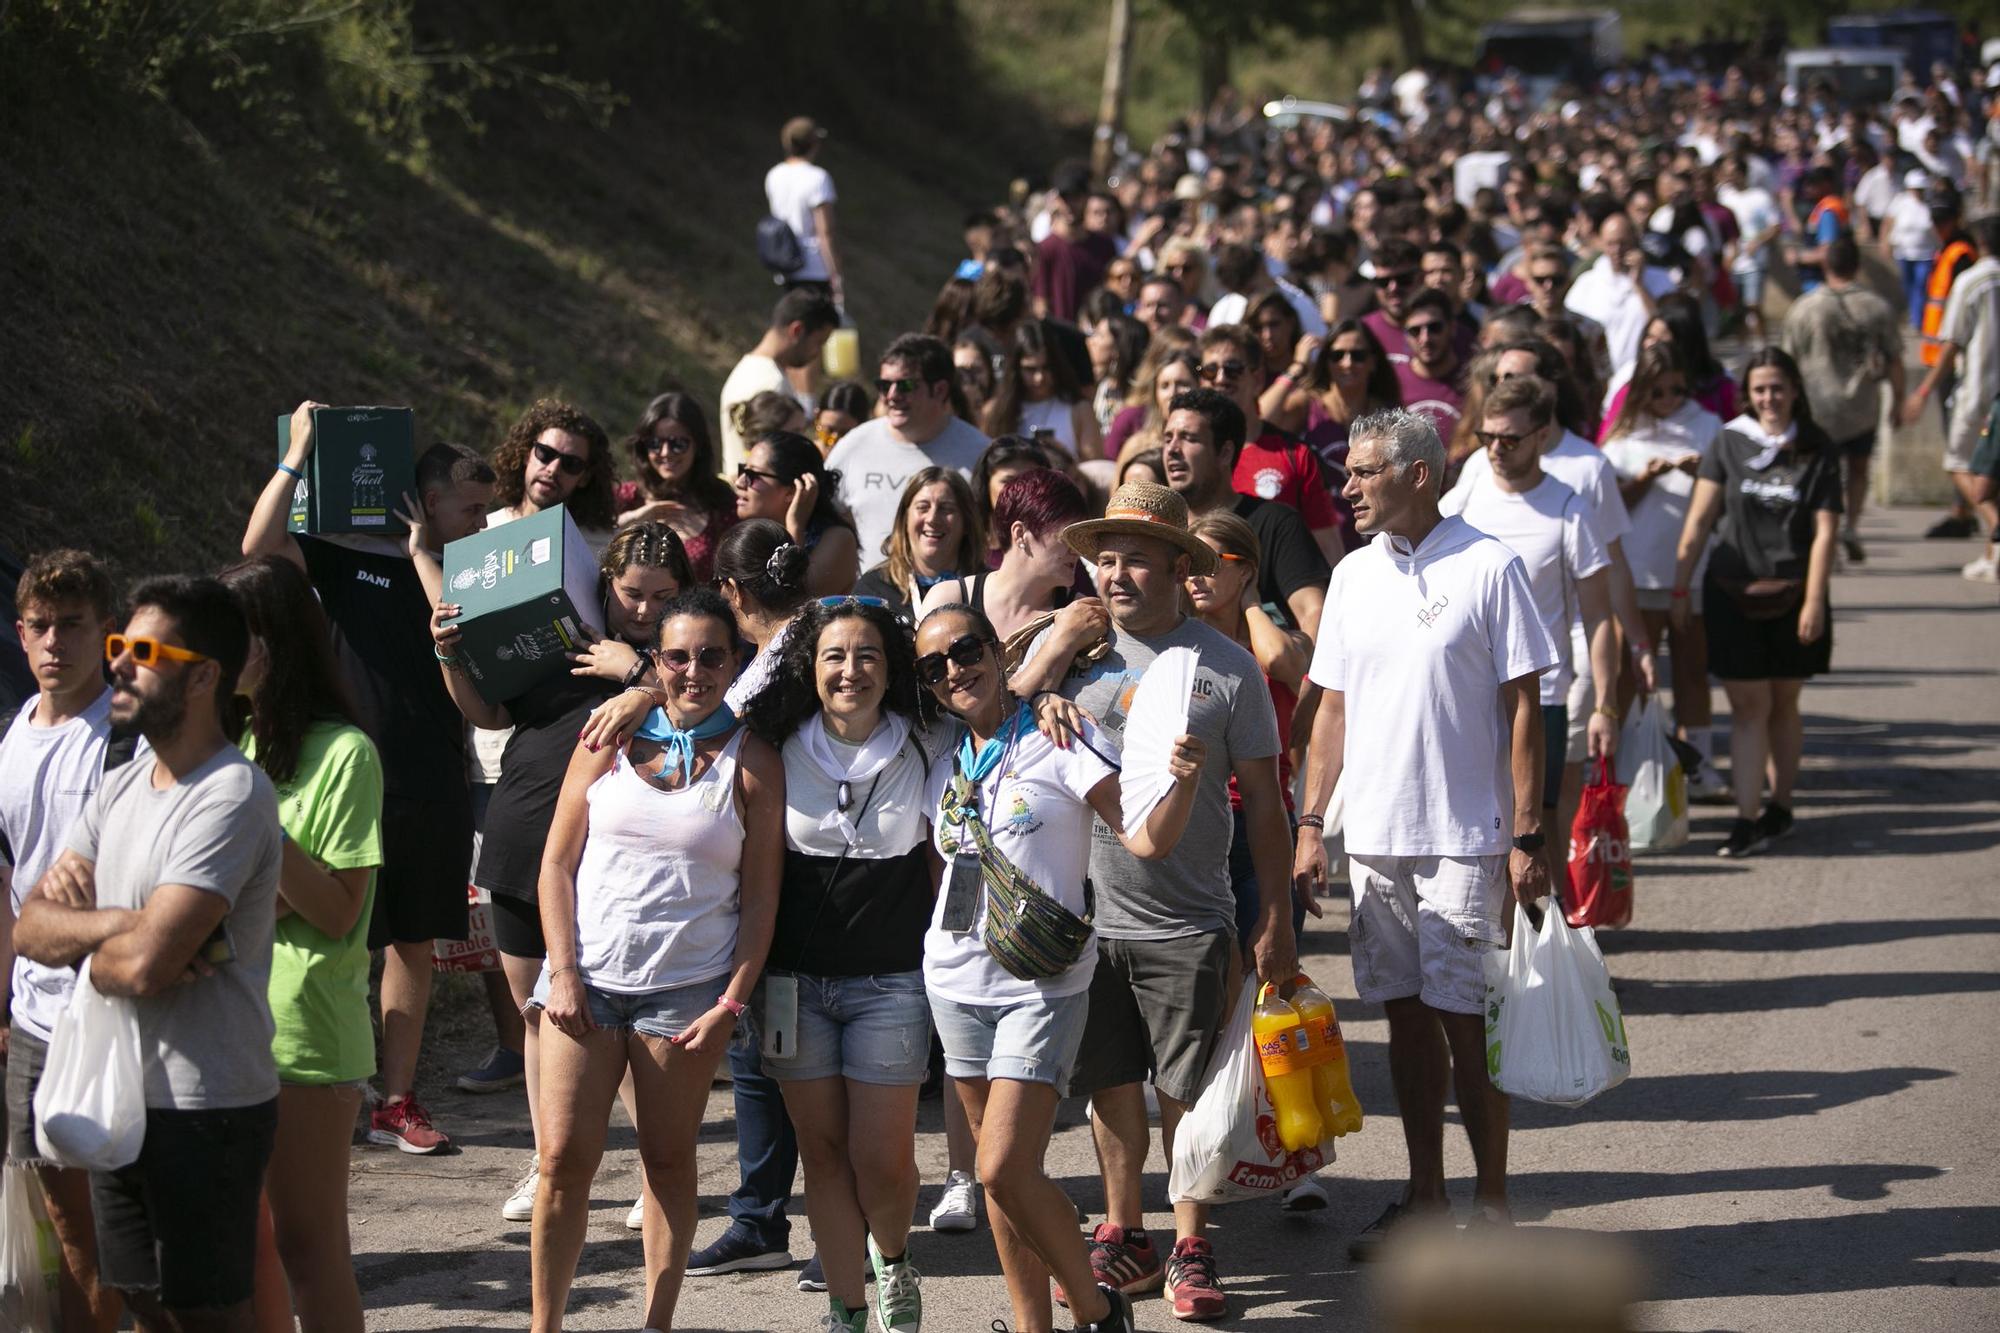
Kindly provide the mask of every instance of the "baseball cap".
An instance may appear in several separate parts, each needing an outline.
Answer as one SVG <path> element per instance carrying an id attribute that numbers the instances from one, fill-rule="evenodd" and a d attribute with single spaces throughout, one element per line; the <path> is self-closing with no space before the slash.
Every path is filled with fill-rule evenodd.
<path id="1" fill-rule="evenodd" d="M 1913 190 L 1924 190 L 1929 184 L 1930 177 L 1926 171 L 1919 169 L 1912 169 L 1905 174 L 1903 184 L 1906 189 Z"/>

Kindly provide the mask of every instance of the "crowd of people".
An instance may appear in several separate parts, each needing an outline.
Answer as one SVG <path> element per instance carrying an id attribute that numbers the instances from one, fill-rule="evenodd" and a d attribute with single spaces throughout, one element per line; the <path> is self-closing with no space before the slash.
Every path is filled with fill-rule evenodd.
<path id="1" fill-rule="evenodd" d="M 450 1146 L 416 1086 L 437 947 L 468 935 L 468 880 L 492 930 L 494 1051 L 458 1087 L 524 1095 L 535 1148 L 501 1215 L 529 1223 L 534 1328 L 560 1329 L 616 1096 L 637 1128 L 647 1327 L 666 1329 L 685 1280 L 794 1265 L 787 1214 L 801 1163 L 815 1252 L 796 1280 L 828 1297 L 823 1331 L 922 1326 L 915 1132 L 924 1086 L 943 1086 L 950 1166 L 931 1232 L 991 1231 L 1014 1330 L 1131 1330 L 1131 1298 L 1156 1289 L 1179 1320 L 1225 1315 L 1224 1264 L 1199 1203 L 1174 1203 L 1171 1239 L 1145 1225 L 1151 1104 L 1169 1154 L 1246 975 L 1285 987 L 1344 853 L 1356 991 L 1385 1008 L 1409 1180 L 1349 1250 L 1365 1261 L 1395 1229 L 1445 1213 L 1444 1104 L 1454 1095 L 1478 1165 L 1471 1228 L 1507 1226 L 1507 1103 L 1485 1072 L 1483 955 L 1505 942 L 1507 906 L 1561 887 L 1585 762 L 1611 756 L 1635 698 L 1667 690 L 1695 793 L 1735 805 L 1719 855 L 1749 857 L 1794 830 L 1803 685 L 1832 663 L 1831 573 L 1867 559 L 1857 524 L 1884 406 L 1909 425 L 1939 398 L 1961 507 L 1936 535 L 1990 534 L 1966 577 L 1993 580 L 2000 339 L 1995 93 L 1984 71 L 1941 68 L 1885 108 L 1843 104 L 1823 86 L 1779 97 L 1756 65 L 1701 70 L 1667 52 L 1539 105 L 1509 76 L 1478 87 L 1436 69 L 1367 81 L 1351 119 L 1196 119 L 1097 180 L 1079 165 L 964 220 L 965 253 L 922 327 L 883 344 L 869 385 L 821 373 L 846 298 L 819 126 L 789 121 L 767 201 L 795 242 L 765 329 L 710 403 L 676 389 L 645 403 L 621 446 L 582 404 L 537 400 L 489 452 L 445 442 L 420 452 L 401 539 L 295 534 L 286 519 L 317 442 L 308 401 L 221 574 L 151 578 L 120 595 L 103 561 L 74 548 L 36 555 L 18 587 L 19 633 L 37 684 L 0 742 L 0 825 L 8 877 L 7 1156 L 36 1169 L 58 1239 L 65 1328 L 362 1328 L 345 1200 L 352 1135 L 422 1156 Z M 491 698 L 467 671 L 445 545 L 559 507 L 597 555 L 600 634 L 510 698 Z M 145 1148 L 116 1172 L 68 1169 L 38 1147 L 33 1098 L 69 995 L 81 984 L 132 1001 L 145 1050 Z M 1134 690 L 1153 662 L 1182 647 L 1199 654 L 1162 801 L 1128 827 L 1117 781 Z M 724 1229 L 697 1248 L 695 1149 L 712 1079 L 727 1064 L 740 1169 Z M 1088 1234 L 1043 1165 L 1059 1099 L 1088 1095 L 1105 1215 Z M 1895 262 L 1900 305 L 1868 289 L 1867 250 Z M 1726 748 L 1714 736 L 1711 681 L 1729 698 Z M 1904 384 L 1904 325 L 1928 370 Z M 1278 1206 L 1325 1207 L 1310 1177 Z"/>

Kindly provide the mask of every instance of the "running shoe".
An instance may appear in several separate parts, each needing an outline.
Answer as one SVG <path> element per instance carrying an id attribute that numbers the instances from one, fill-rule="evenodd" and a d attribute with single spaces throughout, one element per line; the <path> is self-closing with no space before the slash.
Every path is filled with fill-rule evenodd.
<path id="1" fill-rule="evenodd" d="M 961 1171 L 950 1171 L 943 1194 L 930 1214 L 930 1225 L 933 1231 L 946 1232 L 970 1232 L 978 1227 L 979 1210 L 974 1181 L 968 1173 Z"/>
<path id="2" fill-rule="evenodd" d="M 746 1229 L 732 1225 L 710 1245 L 690 1255 L 685 1275 L 693 1277 L 716 1275 L 741 1271 L 769 1271 L 789 1267 L 794 1261 L 787 1247 L 768 1248 L 752 1237 Z"/>
<path id="3" fill-rule="evenodd" d="M 525 1080 L 525 1062 L 522 1053 L 496 1046 L 481 1065 L 460 1074 L 456 1081 L 456 1088 L 469 1093 L 482 1094 L 498 1092 L 522 1085 Z"/>
<path id="4" fill-rule="evenodd" d="M 1976 528 L 1974 521 L 1970 516 L 1948 515 L 1936 523 L 1924 533 L 1926 539 L 1961 539 L 1974 535 Z"/>
<path id="5" fill-rule="evenodd" d="M 830 1289 L 824 1275 L 819 1255 L 816 1251 L 801 1269 L 796 1283 L 798 1291 L 824 1293 Z"/>
<path id="6" fill-rule="evenodd" d="M 1753 855 L 1762 850 L 1769 836 L 1760 829 L 1759 820 L 1739 819 L 1733 821 L 1730 833 L 1725 841 L 1717 850 L 1717 855 L 1726 858 L 1740 858 Z"/>
<path id="7" fill-rule="evenodd" d="M 1104 1318 L 1089 1324 L 1076 1326 L 1077 1333 L 1135 1333 L 1134 1320 L 1129 1301 L 1123 1294 L 1110 1287 L 1100 1286 L 1110 1305 L 1110 1310 Z"/>
<path id="8" fill-rule="evenodd" d="M 1298 1181 L 1284 1192 L 1280 1206 L 1282 1211 L 1297 1213 L 1323 1210 L 1330 1205 L 1330 1197 L 1324 1184 L 1315 1176 L 1307 1176 Z"/>
<path id="9" fill-rule="evenodd" d="M 500 1212 L 503 1219 L 514 1222 L 532 1221 L 539 1181 L 539 1158 L 531 1159 L 530 1167 L 517 1182 L 502 1206 Z"/>
<path id="10" fill-rule="evenodd" d="M 876 1279 L 872 1299 L 877 1320 L 884 1333 L 898 1333 L 902 1330 L 919 1331 L 922 1323 L 921 1276 L 912 1263 L 907 1251 L 894 1262 L 886 1261 L 870 1235 L 867 1248 L 870 1267 Z"/>
<path id="11" fill-rule="evenodd" d="M 396 1147 L 403 1152 L 416 1155 L 435 1154 L 451 1146 L 449 1138 L 434 1128 L 424 1107 L 411 1096 L 387 1101 L 371 1112 L 368 1139 L 371 1143 Z"/>
<path id="12" fill-rule="evenodd" d="M 1226 1310 L 1226 1301 L 1217 1276 L 1214 1253 L 1208 1240 L 1201 1237 L 1186 1237 L 1177 1242 L 1165 1265 L 1164 1294 L 1174 1319 L 1201 1322 L 1222 1318 Z"/>
<path id="13" fill-rule="evenodd" d="M 1984 583 L 2000 582 L 2000 560 L 1991 554 L 1969 562 L 1962 567 L 1961 572 L 1963 578 L 1969 581 Z"/>
<path id="14" fill-rule="evenodd" d="M 627 1213 L 624 1224 L 629 1231 L 639 1232 L 643 1230 L 644 1210 L 644 1198 L 642 1193 L 640 1198 L 634 1201 Z"/>
<path id="15" fill-rule="evenodd" d="M 1793 829 L 1795 821 L 1791 808 L 1773 802 L 1766 805 L 1756 822 L 1758 832 L 1767 841 L 1775 840 L 1789 834 Z"/>
<path id="16" fill-rule="evenodd" d="M 1142 1231 L 1123 1229 L 1107 1221 L 1097 1226 L 1092 1235 L 1090 1253 L 1093 1276 L 1099 1285 L 1112 1288 L 1127 1296 L 1156 1290 L 1164 1282 L 1164 1272 L 1159 1255 L 1149 1236 Z M 1054 1300 L 1067 1307 L 1067 1297 L 1058 1283 L 1054 1289 Z"/>
<path id="17" fill-rule="evenodd" d="M 1416 1216 L 1416 1212 L 1405 1203 L 1398 1201 L 1391 1203 L 1378 1218 L 1354 1237 L 1348 1247 L 1349 1260 L 1359 1263 L 1371 1262 L 1379 1258 L 1381 1249 L 1387 1238 L 1394 1230 Z"/>

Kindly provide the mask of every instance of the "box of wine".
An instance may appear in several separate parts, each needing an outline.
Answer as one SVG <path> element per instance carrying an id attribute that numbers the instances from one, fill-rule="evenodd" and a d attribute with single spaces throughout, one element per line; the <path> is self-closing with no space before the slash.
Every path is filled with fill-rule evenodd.
<path id="1" fill-rule="evenodd" d="M 495 705 L 516 697 L 538 681 L 572 668 L 567 655 L 603 631 L 598 560 L 564 507 L 559 506 L 450 542 L 443 552 L 445 599 L 462 607 L 458 621 L 463 631 L 454 655 L 483 698 Z"/>
<path id="2" fill-rule="evenodd" d="M 305 470 L 307 475 L 296 482 L 288 522 L 289 531 L 318 535 L 351 534 L 400 535 L 407 529 L 396 513 L 406 492 L 414 496 L 414 415 L 412 409 L 396 407 L 326 408 L 313 410 L 314 449 Z M 290 415 L 277 418 L 279 459 L 285 458 L 290 446 Z"/>

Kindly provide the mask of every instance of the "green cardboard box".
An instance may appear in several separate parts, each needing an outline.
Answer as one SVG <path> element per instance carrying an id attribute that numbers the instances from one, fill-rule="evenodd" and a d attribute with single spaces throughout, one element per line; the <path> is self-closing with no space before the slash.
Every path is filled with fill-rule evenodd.
<path id="1" fill-rule="evenodd" d="M 296 483 L 288 522 L 289 531 L 319 535 L 345 534 L 400 535 L 407 529 L 396 514 L 405 493 L 414 494 L 414 415 L 412 409 L 395 407 L 316 408 L 313 413 L 315 448 L 307 466 L 307 476 Z M 290 445 L 290 416 L 277 418 L 279 458 L 284 459 Z"/>
<path id="2" fill-rule="evenodd" d="M 560 506 L 448 543 L 443 554 L 445 598 L 463 608 L 458 621 L 464 631 L 454 654 L 484 700 L 495 705 L 517 697 L 541 680 L 572 669 L 567 655 L 586 641 L 585 632 L 602 635 L 598 561 L 565 508 Z"/>

